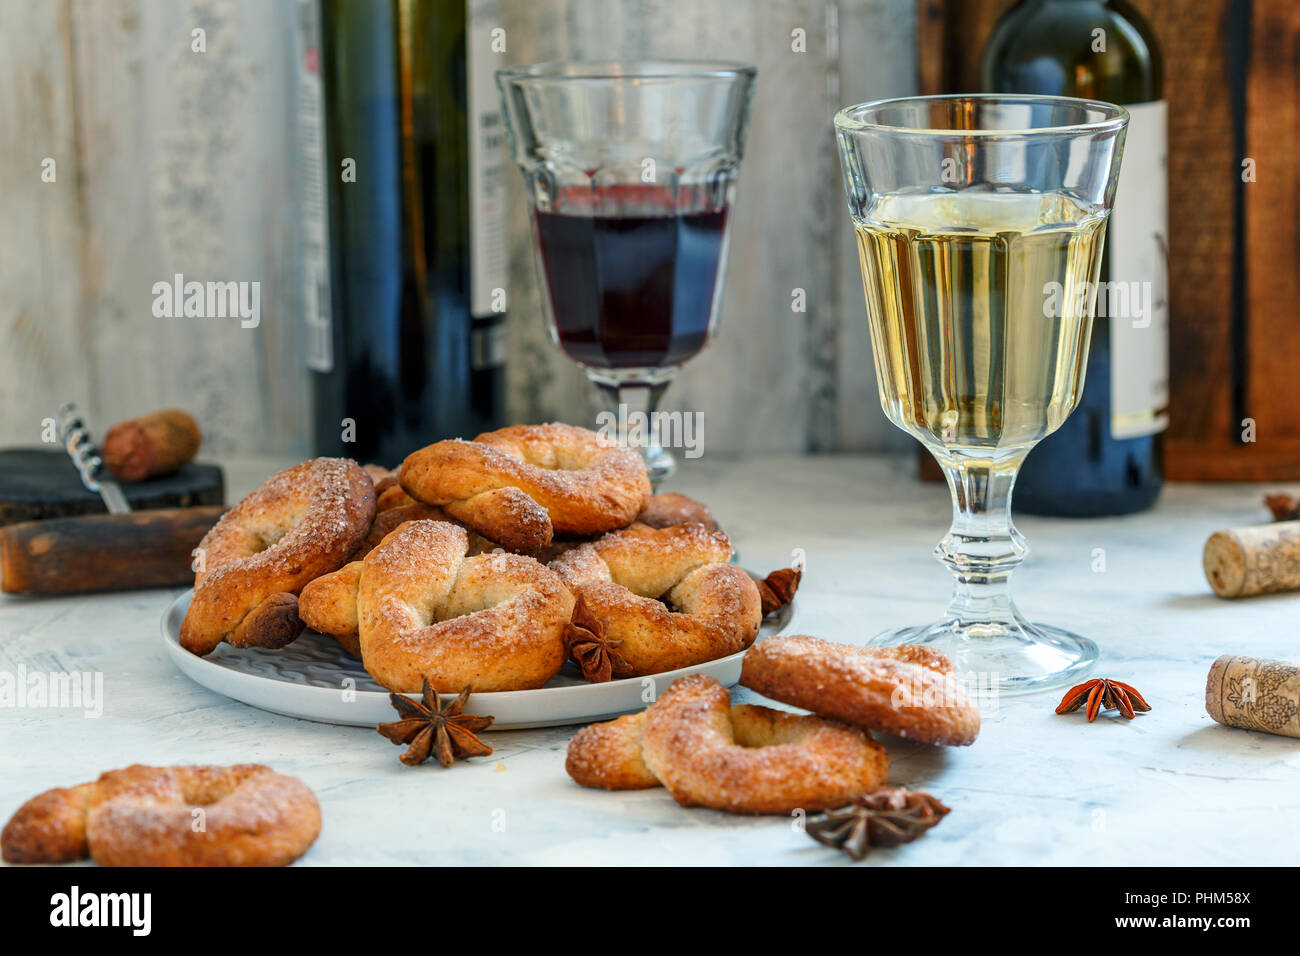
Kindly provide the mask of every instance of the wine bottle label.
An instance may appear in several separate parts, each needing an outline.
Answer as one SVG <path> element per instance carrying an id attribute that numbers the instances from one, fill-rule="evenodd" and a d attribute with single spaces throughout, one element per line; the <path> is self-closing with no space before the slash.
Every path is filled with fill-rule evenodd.
<path id="1" fill-rule="evenodd" d="M 1167 235 L 1166 103 L 1158 101 L 1126 106 L 1130 119 L 1114 204 L 1108 229 L 1110 285 L 1097 300 L 1098 315 L 1105 307 L 1111 333 L 1111 361 L 1112 435 L 1117 438 L 1129 438 L 1158 433 L 1167 427 L 1169 397 Z"/>
<path id="2" fill-rule="evenodd" d="M 324 179 L 324 142 L 323 93 L 320 69 L 320 34 L 319 7 L 316 0 L 298 0 L 298 110 L 302 196 L 303 273 L 303 306 L 307 332 L 305 344 L 307 368 L 328 373 L 333 369 L 332 307 L 327 234 L 327 202 Z"/>
<path id="3" fill-rule="evenodd" d="M 499 0 L 467 0 L 467 107 L 470 174 L 470 306 L 473 316 L 479 317 L 503 312 L 507 257 L 505 230 L 505 176 L 504 129 L 499 96 L 495 83 L 495 73 L 502 58 L 493 48 L 501 23 Z"/>

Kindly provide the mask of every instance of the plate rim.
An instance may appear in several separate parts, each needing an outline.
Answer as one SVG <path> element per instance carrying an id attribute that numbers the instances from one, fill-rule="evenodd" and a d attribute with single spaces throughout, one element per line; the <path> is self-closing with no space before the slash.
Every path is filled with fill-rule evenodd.
<path id="1" fill-rule="evenodd" d="M 179 643 L 179 623 L 195 592 L 189 587 L 167 603 L 159 622 L 159 632 L 173 665 L 188 678 L 208 690 L 251 707 L 296 719 L 304 719 L 344 726 L 365 726 L 322 715 L 327 711 L 320 705 L 326 695 L 334 697 L 340 689 L 276 679 L 235 669 L 185 650 Z M 507 706 L 528 700 L 542 704 L 554 697 L 571 697 L 576 693 L 591 692 L 605 698 L 644 688 L 647 681 L 667 684 L 704 666 L 723 669 L 738 665 L 747 648 L 730 655 L 666 672 L 593 684 L 475 693 L 469 698 L 490 713 L 494 701 Z M 492 730 L 526 729 L 530 727 L 561 726 L 609 719 L 619 714 L 634 712 L 635 708 L 611 710 L 593 705 L 591 715 L 559 718 L 540 718 L 535 722 L 507 720 L 493 725 Z M 300 701 L 299 714 L 249 700 L 213 683 L 264 688 L 272 684 L 289 698 Z M 760 632 L 754 643 L 767 637 L 790 632 L 797 610 L 797 597 L 785 609 L 784 618 L 774 630 L 765 635 Z M 390 691 L 353 688 L 350 692 L 359 698 L 387 704 Z M 454 699 L 455 693 L 439 693 L 440 699 Z M 200 679 L 197 674 L 212 674 L 212 682 Z M 177 622 L 176 634 L 169 625 L 174 618 Z M 322 716 L 306 716 L 300 711 L 308 711 Z"/>

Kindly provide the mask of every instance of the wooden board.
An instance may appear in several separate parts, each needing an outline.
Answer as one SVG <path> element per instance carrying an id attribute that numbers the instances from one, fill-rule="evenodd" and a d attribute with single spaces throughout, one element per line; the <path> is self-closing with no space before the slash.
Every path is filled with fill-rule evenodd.
<path id="1" fill-rule="evenodd" d="M 0 449 L 0 526 L 29 521 L 103 513 L 107 510 L 100 497 L 83 486 L 76 468 L 62 449 L 38 448 Z M 173 474 L 141 482 L 121 484 L 122 489 L 133 511 L 224 504 L 224 485 L 222 471 L 216 465 L 191 463 Z"/>
<path id="2" fill-rule="evenodd" d="M 95 591 L 184 586 L 193 581 L 192 553 L 224 511 L 220 506 L 147 510 L 117 515 L 102 514 L 24 522 L 0 527 L 0 591 L 19 594 L 65 594 Z"/>
<path id="3" fill-rule="evenodd" d="M 1169 105 L 1169 189 L 1171 420 L 1166 439 L 1166 477 L 1172 480 L 1300 480 L 1300 337 L 1295 330 L 1300 287 L 1300 174 L 1293 158 L 1300 153 L 1300 7 L 1291 0 L 1133 0 L 1158 37 L 1165 66 L 1165 97 Z M 979 90 L 978 60 L 992 28 L 1012 0 L 918 0 L 918 63 L 923 93 Z M 1242 159 L 1255 159 L 1256 182 L 1242 183 Z M 1256 442 L 1243 442 L 1243 419 L 1255 422 Z"/>

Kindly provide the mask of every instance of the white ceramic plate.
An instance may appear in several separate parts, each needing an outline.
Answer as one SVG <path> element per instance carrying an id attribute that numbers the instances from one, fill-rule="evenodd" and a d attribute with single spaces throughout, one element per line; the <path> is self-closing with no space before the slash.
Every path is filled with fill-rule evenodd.
<path id="1" fill-rule="evenodd" d="M 282 650 L 236 649 L 224 643 L 206 657 L 198 657 L 179 646 L 179 629 L 194 593 L 190 590 L 176 599 L 165 611 L 160 628 L 168 654 L 182 672 L 205 688 L 259 708 L 293 717 L 338 724 L 368 726 L 397 719 L 385 690 L 373 680 L 358 661 L 345 653 L 333 639 L 309 630 Z M 743 652 L 709 662 L 644 678 L 633 678 L 597 684 L 586 683 L 571 662 L 542 689 L 474 694 L 467 704 L 466 712 L 495 716 L 492 731 L 591 722 L 642 709 L 677 678 L 690 673 L 707 674 L 729 688 L 739 680 Z M 764 621 L 758 639 L 788 630 L 796 613 L 794 603 Z"/>

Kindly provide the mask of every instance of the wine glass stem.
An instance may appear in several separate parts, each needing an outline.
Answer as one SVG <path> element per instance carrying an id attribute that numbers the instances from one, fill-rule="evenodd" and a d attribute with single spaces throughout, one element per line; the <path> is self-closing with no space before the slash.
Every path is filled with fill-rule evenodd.
<path id="1" fill-rule="evenodd" d="M 611 417 L 601 426 L 612 425 L 616 430 L 615 437 L 621 442 L 639 449 L 646 462 L 647 472 L 652 485 L 655 489 L 675 471 L 675 459 L 661 446 L 656 416 L 659 404 L 669 384 L 665 381 L 649 384 L 631 384 L 593 379 L 604 400 Z"/>
<path id="2" fill-rule="evenodd" d="M 1011 493 L 1024 455 L 1009 460 L 995 461 L 943 455 L 937 457 L 947 479 L 953 499 L 953 520 L 949 531 L 936 547 L 935 555 L 954 575 L 954 589 L 948 611 L 950 617 L 969 620 L 1009 621 L 1018 617 L 1010 592 L 1009 576 L 1019 566 L 1028 550 L 1023 537 L 1014 527 L 1011 514 Z"/>

